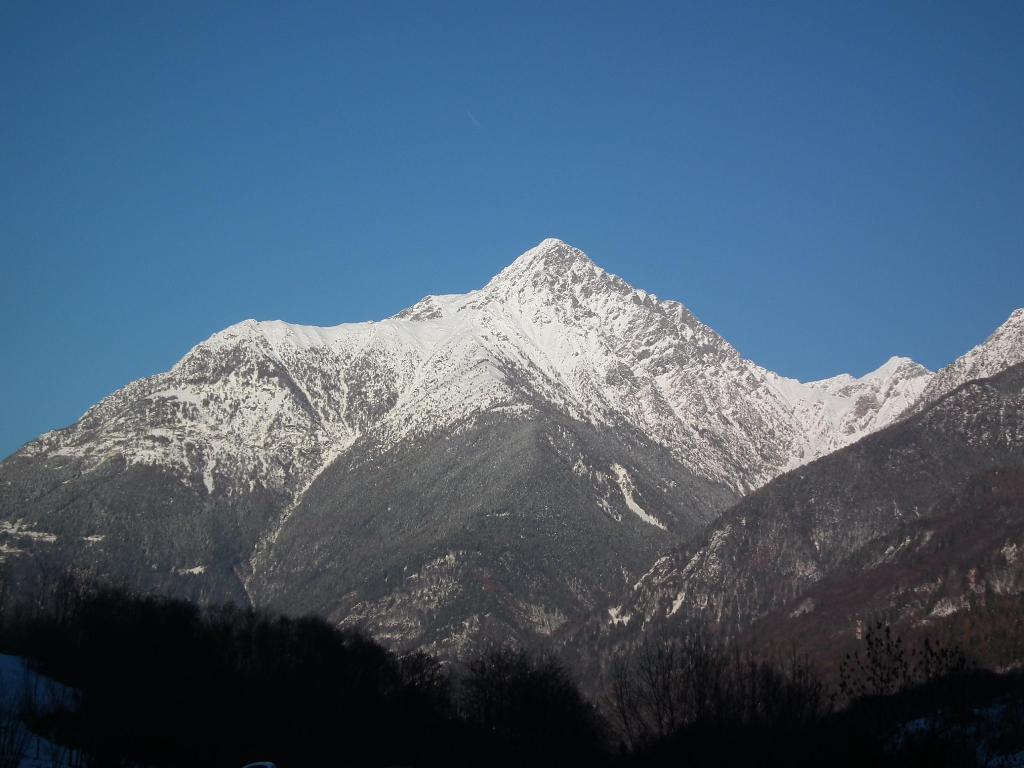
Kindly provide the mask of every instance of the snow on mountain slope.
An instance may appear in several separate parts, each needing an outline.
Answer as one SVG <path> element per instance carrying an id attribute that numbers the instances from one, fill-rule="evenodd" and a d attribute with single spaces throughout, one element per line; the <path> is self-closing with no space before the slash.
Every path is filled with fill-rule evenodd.
<path id="1" fill-rule="evenodd" d="M 1024 308 L 1017 308 L 1009 317 L 990 337 L 938 372 L 931 380 L 913 407 L 913 412 L 917 412 L 968 381 L 992 376 L 1012 366 L 1024 361 Z"/>
<path id="2" fill-rule="evenodd" d="M 130 384 L 94 406 L 71 428 L 48 433 L 24 448 L 23 454 L 77 457 L 92 465 L 117 454 L 130 463 L 166 466 L 212 493 L 260 484 L 296 496 L 322 468 L 364 436 L 383 451 L 410 436 L 445 429 L 470 415 L 497 409 L 530 409 L 538 397 L 571 417 L 602 428 L 629 426 L 664 446 L 698 475 L 745 493 L 788 469 L 818 457 L 888 424 L 923 391 L 930 374 L 907 359 L 895 358 L 859 380 L 846 375 L 807 384 L 778 376 L 749 361 L 676 301 L 662 301 L 596 266 L 581 251 L 551 238 L 523 254 L 481 289 L 460 295 L 429 296 L 389 320 L 322 328 L 246 320 L 194 347 L 171 371 Z"/>
<path id="3" fill-rule="evenodd" d="M 805 384 L 776 376 L 775 386 L 791 405 L 807 437 L 809 451 L 795 455 L 788 469 L 832 452 L 892 423 L 919 398 L 933 375 L 925 368 L 906 357 L 892 357 L 879 368 L 859 378 L 845 374 Z"/>

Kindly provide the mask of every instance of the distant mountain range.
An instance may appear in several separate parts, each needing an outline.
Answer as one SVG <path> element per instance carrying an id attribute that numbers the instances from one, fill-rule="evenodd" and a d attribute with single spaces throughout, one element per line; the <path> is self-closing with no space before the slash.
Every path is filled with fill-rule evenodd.
<path id="1" fill-rule="evenodd" d="M 907 358 L 893 358 L 870 374 L 803 383 L 777 375 L 747 360 L 677 301 L 663 301 L 605 272 L 576 249 L 552 238 L 527 251 L 480 290 L 461 295 L 429 296 L 389 320 L 322 328 L 246 320 L 199 344 L 168 372 L 133 382 L 92 407 L 75 425 L 42 435 L 0 464 L 0 553 L 15 572 L 66 566 L 136 588 L 211 600 L 245 601 L 290 612 L 318 612 L 341 624 L 359 623 L 395 645 L 455 654 L 492 637 L 530 642 L 605 618 L 612 628 L 701 613 L 740 625 L 777 610 L 841 572 L 836 566 L 925 512 L 987 471 L 1021 464 L 1019 375 L 963 386 L 1024 361 L 1024 311 L 1019 310 L 985 343 L 935 375 Z M 812 612 L 803 602 L 790 612 Z"/>

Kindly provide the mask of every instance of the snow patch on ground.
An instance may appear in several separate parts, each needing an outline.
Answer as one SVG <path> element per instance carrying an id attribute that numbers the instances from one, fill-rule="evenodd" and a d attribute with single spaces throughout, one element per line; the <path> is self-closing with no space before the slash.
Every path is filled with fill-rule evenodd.
<path id="1" fill-rule="evenodd" d="M 668 530 L 662 522 L 642 508 L 636 501 L 634 497 L 635 487 L 631 478 L 625 468 L 618 464 L 613 464 L 612 469 L 615 474 L 616 480 L 623 495 L 627 508 L 643 521 L 647 523 L 663 530 Z"/>
<path id="2" fill-rule="evenodd" d="M 211 460 L 205 464 L 204 468 L 203 479 L 204 484 L 207 490 L 208 494 L 212 494 L 214 492 L 215 486 L 213 474 L 214 464 L 215 466 L 215 460 Z"/>
<path id="3" fill-rule="evenodd" d="M 27 523 L 22 519 L 11 521 L 4 521 L 0 522 L 0 535 L 7 535 L 16 538 L 28 539 L 36 542 L 49 543 L 54 543 L 57 539 L 56 534 L 34 530 L 34 524 Z"/>
<path id="4" fill-rule="evenodd" d="M 611 608 L 608 609 L 609 623 L 614 626 L 618 625 L 627 626 L 632 617 L 632 613 L 628 611 L 624 611 L 622 605 Z"/>
<path id="5" fill-rule="evenodd" d="M 36 734 L 22 721 L 23 709 L 27 706 L 42 714 L 74 706 L 75 699 L 73 690 L 33 671 L 25 658 L 0 653 L 0 727 L 3 731 L 5 752 L 12 750 L 21 752 L 20 768 L 50 768 L 54 766 L 83 764 L 82 757 L 67 747 L 51 742 Z"/>
<path id="6" fill-rule="evenodd" d="M 686 594 L 685 591 L 681 591 L 675 597 L 672 604 L 667 612 L 667 616 L 671 616 L 678 612 L 678 611 L 682 606 L 685 601 Z"/>
<path id="7" fill-rule="evenodd" d="M 958 612 L 966 607 L 963 600 L 955 600 L 947 597 L 938 600 L 929 615 L 932 617 L 943 618 Z"/>

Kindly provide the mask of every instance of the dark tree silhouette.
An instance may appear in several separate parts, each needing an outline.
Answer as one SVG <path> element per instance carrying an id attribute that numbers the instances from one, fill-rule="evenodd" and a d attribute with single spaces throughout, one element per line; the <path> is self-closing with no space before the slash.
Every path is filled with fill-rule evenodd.
<path id="1" fill-rule="evenodd" d="M 509 646 L 501 646 L 487 651 L 471 662 L 462 684 L 460 709 L 466 721 L 475 728 L 477 738 L 486 745 L 488 762 L 521 765 L 535 763 L 554 765 L 580 765 L 599 760 L 604 748 L 602 729 L 594 708 L 584 699 L 564 668 L 552 655 L 546 653 L 534 654 Z"/>

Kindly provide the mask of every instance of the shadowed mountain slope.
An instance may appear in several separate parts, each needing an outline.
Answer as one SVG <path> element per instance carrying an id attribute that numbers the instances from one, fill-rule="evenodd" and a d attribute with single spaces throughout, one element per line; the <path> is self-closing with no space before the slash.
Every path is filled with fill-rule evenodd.
<path id="1" fill-rule="evenodd" d="M 858 622 L 880 613 L 914 623 L 945 616 L 966 606 L 972 594 L 1019 592 L 1024 584 L 1016 551 L 1024 545 L 1024 513 L 1019 494 L 1020 473 L 1024 468 L 1024 365 L 1017 365 L 991 378 L 968 382 L 910 417 L 833 454 L 787 474 L 740 501 L 711 527 L 699 545 L 683 548 L 662 559 L 634 588 L 615 616 L 629 617 L 628 627 L 607 630 L 627 637 L 642 626 L 650 631 L 682 621 L 707 620 L 729 635 L 763 626 L 766 637 L 816 639 L 821 644 L 854 631 Z"/>

